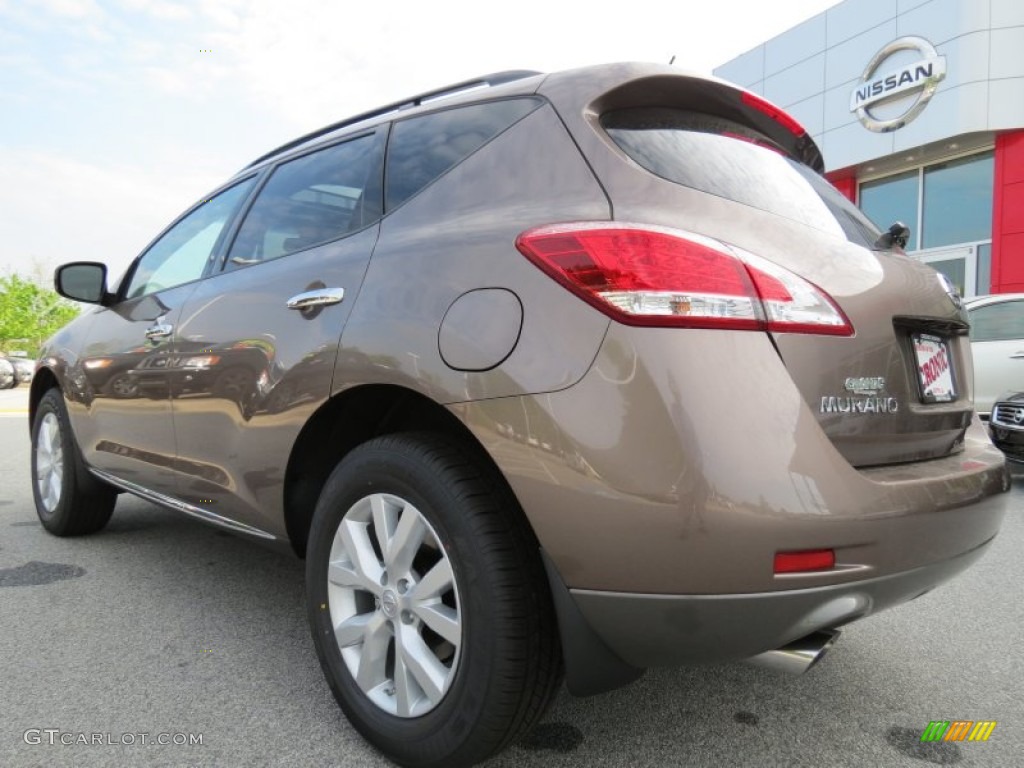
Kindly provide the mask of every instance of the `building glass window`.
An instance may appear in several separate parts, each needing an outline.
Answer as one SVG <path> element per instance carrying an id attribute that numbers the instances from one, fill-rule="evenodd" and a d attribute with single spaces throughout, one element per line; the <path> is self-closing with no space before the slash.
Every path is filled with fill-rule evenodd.
<path id="1" fill-rule="evenodd" d="M 911 229 L 911 236 L 906 249 L 915 251 L 918 247 L 918 228 L 919 170 L 914 170 L 882 179 L 861 184 L 860 189 L 860 208 L 883 233 L 896 221 L 901 221 Z"/>
<path id="2" fill-rule="evenodd" d="M 932 268 L 946 276 L 961 296 L 970 295 L 966 290 L 966 262 L 964 258 L 954 258 L 941 260 L 929 261 L 928 263 Z"/>
<path id="3" fill-rule="evenodd" d="M 911 228 L 911 237 L 906 248 L 911 255 L 947 275 L 964 296 L 982 295 L 991 292 L 991 250 L 994 172 L 994 152 L 986 151 L 917 168 L 882 178 L 863 182 L 859 186 L 859 208 L 884 232 L 894 221 L 901 221 Z"/>
<path id="4" fill-rule="evenodd" d="M 993 176 L 994 163 L 993 154 L 989 152 L 926 167 L 924 173 L 922 224 L 922 247 L 928 248 L 987 239 L 991 237 Z"/>

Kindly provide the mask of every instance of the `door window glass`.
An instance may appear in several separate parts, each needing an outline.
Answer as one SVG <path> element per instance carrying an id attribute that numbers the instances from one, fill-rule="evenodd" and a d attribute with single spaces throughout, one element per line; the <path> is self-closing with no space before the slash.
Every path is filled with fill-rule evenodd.
<path id="1" fill-rule="evenodd" d="M 249 192 L 254 182 L 252 178 L 236 185 L 203 203 L 179 221 L 145 252 L 136 266 L 125 292 L 125 298 L 134 298 L 183 284 L 201 277 L 225 227 Z"/>
<path id="2" fill-rule="evenodd" d="M 378 220 L 381 213 L 381 178 L 383 171 L 381 141 L 377 135 L 369 135 L 331 146 L 287 162 L 276 168 L 247 213 L 228 255 L 227 269 L 270 260 L 332 240 L 358 230 Z"/>
<path id="3" fill-rule="evenodd" d="M 388 152 L 387 188 L 386 201 L 388 211 L 396 207 L 507 128 L 537 108 L 541 102 L 534 99 L 512 99 L 451 109 L 397 122 L 394 126 Z"/>
<path id="4" fill-rule="evenodd" d="M 1024 301 L 1006 301 L 976 308 L 970 311 L 971 337 L 973 341 L 990 341 L 1020 339 L 1024 339 Z"/>

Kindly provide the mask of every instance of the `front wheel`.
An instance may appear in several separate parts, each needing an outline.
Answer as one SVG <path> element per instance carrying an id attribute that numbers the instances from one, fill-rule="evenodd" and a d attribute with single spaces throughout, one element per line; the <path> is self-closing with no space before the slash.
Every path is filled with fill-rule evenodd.
<path id="1" fill-rule="evenodd" d="M 361 734 L 394 761 L 409 767 L 469 766 L 488 757 L 528 731 L 544 712 L 558 685 L 561 660 L 550 596 L 535 542 L 509 492 L 495 472 L 450 439 L 426 434 L 381 436 L 352 451 L 332 473 L 317 504 L 307 550 L 307 593 L 311 628 L 320 661 L 338 703 Z"/>
<path id="2" fill-rule="evenodd" d="M 111 517 L 116 501 L 116 491 L 90 475 L 82 459 L 71 430 L 62 394 L 57 388 L 49 390 L 41 399 L 36 409 L 32 432 L 32 458 L 33 494 L 37 513 L 43 526 L 50 532 L 59 536 L 71 536 L 92 533 L 104 527 Z"/>

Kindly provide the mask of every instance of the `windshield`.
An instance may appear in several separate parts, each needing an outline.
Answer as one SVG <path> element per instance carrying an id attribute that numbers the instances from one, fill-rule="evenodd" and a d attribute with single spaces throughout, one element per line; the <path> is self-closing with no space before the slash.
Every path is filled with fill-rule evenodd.
<path id="1" fill-rule="evenodd" d="M 601 123 L 606 132 L 627 155 L 645 169 L 669 181 L 791 219 L 873 249 L 880 233 L 866 217 L 825 179 L 806 166 L 790 158 L 767 137 L 739 123 L 705 113 L 663 108 L 615 110 L 602 116 Z"/>

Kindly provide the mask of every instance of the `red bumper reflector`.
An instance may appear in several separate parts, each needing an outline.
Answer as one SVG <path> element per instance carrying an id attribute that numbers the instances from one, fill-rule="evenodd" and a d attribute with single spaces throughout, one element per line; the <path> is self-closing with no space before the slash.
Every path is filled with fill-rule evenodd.
<path id="1" fill-rule="evenodd" d="M 774 563 L 774 574 L 803 572 L 833 569 L 835 562 L 835 550 L 825 549 L 823 550 L 813 550 L 794 552 L 779 552 L 775 554 Z"/>

